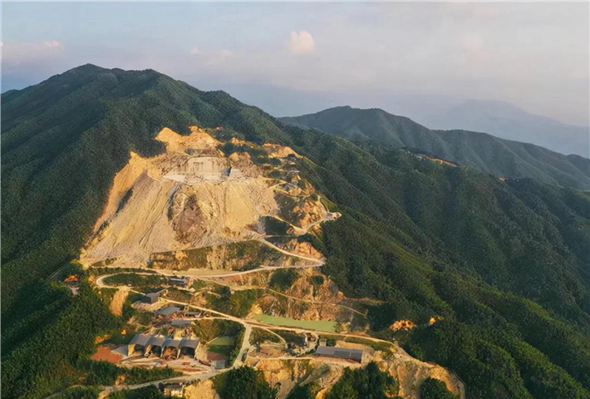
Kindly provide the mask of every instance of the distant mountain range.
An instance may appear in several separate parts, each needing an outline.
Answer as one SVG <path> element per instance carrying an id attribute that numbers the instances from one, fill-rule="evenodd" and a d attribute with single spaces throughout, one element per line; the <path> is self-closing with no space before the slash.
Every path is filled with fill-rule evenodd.
<path id="1" fill-rule="evenodd" d="M 531 177 L 547 183 L 586 189 L 590 189 L 590 160 L 576 155 L 563 155 L 532 144 L 506 140 L 488 134 L 461 130 L 431 130 L 405 117 L 390 114 L 380 109 L 361 109 L 345 106 L 332 108 L 316 113 L 293 117 L 280 118 L 284 123 L 295 126 L 316 129 L 358 142 L 370 142 L 395 148 L 406 148 L 425 153 L 473 167 L 500 177 Z"/>
<path id="2" fill-rule="evenodd" d="M 229 84 L 225 87 L 235 96 L 245 102 L 258 106 L 275 116 L 286 116 L 307 114 L 320 110 L 339 106 L 344 103 L 356 108 L 380 108 L 390 113 L 405 116 L 431 129 L 461 129 L 489 133 L 501 138 L 535 144 L 563 154 L 575 154 L 590 158 L 590 128 L 587 123 L 579 126 L 562 122 L 545 116 L 526 111 L 516 105 L 503 101 L 460 98 L 445 95 L 397 93 L 389 91 L 377 90 L 355 91 L 354 93 L 305 90 L 299 90 L 261 84 L 251 85 L 233 85 Z"/>
<path id="3" fill-rule="evenodd" d="M 438 129 L 463 129 L 490 133 L 501 138 L 536 144 L 564 154 L 576 154 L 588 158 L 590 153 L 590 128 L 565 124 L 553 119 L 527 112 L 509 103 L 497 101 L 467 100 L 440 113 L 425 116 L 419 119 L 427 126 Z"/>

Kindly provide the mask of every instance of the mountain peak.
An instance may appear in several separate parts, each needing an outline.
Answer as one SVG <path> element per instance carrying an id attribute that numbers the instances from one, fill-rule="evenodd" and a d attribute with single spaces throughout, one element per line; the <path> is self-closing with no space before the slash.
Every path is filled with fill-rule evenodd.
<path id="1" fill-rule="evenodd" d="M 314 114 L 308 114 L 303 116 L 319 115 L 322 114 L 327 114 L 342 113 L 348 115 L 376 115 L 393 119 L 401 119 L 417 124 L 417 123 L 408 118 L 404 116 L 393 114 L 382 109 L 377 107 L 365 108 L 359 108 L 348 105 L 344 105 L 342 106 L 337 106 L 326 109 L 318 112 Z"/>
<path id="2" fill-rule="evenodd" d="M 149 78 L 154 79 L 160 77 L 167 77 L 167 76 L 152 69 L 136 70 L 126 70 L 118 68 L 106 68 L 94 64 L 88 63 L 73 68 L 61 74 L 52 77 L 46 80 L 46 82 L 55 79 L 67 79 L 73 81 L 79 81 L 79 83 L 86 83 L 98 79 L 102 79 L 106 81 L 116 81 L 120 78 L 135 78 L 144 79 Z"/>
<path id="3" fill-rule="evenodd" d="M 110 69 L 106 68 L 105 68 L 91 63 L 87 63 L 73 68 L 65 72 L 65 73 L 76 72 L 97 71 L 105 71 Z"/>

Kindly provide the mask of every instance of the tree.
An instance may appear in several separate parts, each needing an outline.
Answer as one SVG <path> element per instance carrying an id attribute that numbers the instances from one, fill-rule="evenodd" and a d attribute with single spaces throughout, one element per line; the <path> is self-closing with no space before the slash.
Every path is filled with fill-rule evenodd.
<path id="1" fill-rule="evenodd" d="M 276 396 L 276 389 L 271 388 L 264 378 L 261 372 L 246 366 L 234 369 L 220 376 L 214 380 L 215 388 L 222 399 L 274 399 Z"/>
<path id="2" fill-rule="evenodd" d="M 380 371 L 376 363 L 371 362 L 363 369 L 352 370 L 346 369 L 343 375 L 340 379 L 334 386 L 326 398 L 330 399 L 384 399 L 397 394 L 398 390 L 398 382 L 388 373 Z"/>
<path id="3" fill-rule="evenodd" d="M 308 384 L 304 386 L 300 385 L 294 388 L 289 394 L 287 398 L 288 399 L 314 399 L 315 397 L 312 388 L 310 384 Z"/>
<path id="4" fill-rule="evenodd" d="M 420 399 L 455 399 L 458 397 L 450 392 L 447 388 L 446 384 L 442 381 L 437 379 L 432 378 L 428 378 L 420 385 Z"/>

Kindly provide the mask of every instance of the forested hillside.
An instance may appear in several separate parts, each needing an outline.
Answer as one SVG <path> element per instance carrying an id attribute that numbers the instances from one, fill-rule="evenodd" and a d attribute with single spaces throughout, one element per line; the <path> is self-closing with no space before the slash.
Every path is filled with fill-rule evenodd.
<path id="1" fill-rule="evenodd" d="M 2 345 L 2 396 L 41 398 L 77 380 L 96 334 L 114 324 L 90 289 L 74 298 L 50 282 L 49 276 L 67 262 L 76 258 L 101 211 L 115 173 L 127 162 L 130 149 L 146 156 L 163 150 L 153 137 L 164 125 L 183 133 L 191 123 L 207 127 L 224 126 L 222 135 L 244 137 L 257 142 L 273 142 L 291 146 L 310 160 L 300 164 L 301 171 L 344 216 L 327 226 L 315 245 L 327 255 L 325 271 L 347 295 L 379 299 L 383 302 L 369 311 L 375 335 L 394 338 L 388 327 L 396 319 L 412 319 L 420 327 L 395 337 L 414 355 L 449 367 L 465 381 L 468 398 L 590 398 L 590 197 L 584 193 L 527 179 L 500 180 L 468 168 L 441 165 L 389 146 L 352 142 L 323 133 L 286 126 L 260 110 L 243 104 L 222 92 L 203 92 L 154 71 L 105 70 L 88 64 L 52 78 L 41 84 L 2 95 Z M 51 351 L 40 350 L 48 338 L 53 338 Z M 476 148 L 496 152 L 483 141 Z M 432 316 L 438 316 L 438 323 L 427 325 Z"/>
<path id="2" fill-rule="evenodd" d="M 313 128 L 361 143 L 366 142 L 387 146 L 391 148 L 406 148 L 474 167 L 481 171 L 493 174 L 500 177 L 530 177 L 547 183 L 588 190 L 590 186 L 590 160 L 577 155 L 563 155 L 532 144 L 501 139 L 488 134 L 459 130 L 431 130 L 407 118 L 390 114 L 380 109 L 358 109 L 345 106 L 328 109 L 317 113 L 293 117 L 280 118 L 284 123 L 305 128 Z"/>

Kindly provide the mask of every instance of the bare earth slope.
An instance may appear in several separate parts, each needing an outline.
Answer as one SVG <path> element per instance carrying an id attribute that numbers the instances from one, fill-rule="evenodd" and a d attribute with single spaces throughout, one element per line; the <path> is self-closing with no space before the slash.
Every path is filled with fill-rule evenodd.
<path id="1" fill-rule="evenodd" d="M 261 238 L 257 230 L 262 217 L 280 218 L 281 208 L 275 197 L 282 184 L 287 182 L 266 177 L 263 168 L 252 161 L 249 152 L 235 152 L 225 155 L 221 149 L 222 144 L 202 129 L 192 127 L 190 136 L 182 136 L 165 127 L 155 138 L 166 145 L 166 153 L 155 157 L 144 158 L 132 152 L 129 162 L 115 177 L 104 212 L 95 224 L 95 234 L 82 253 L 81 261 L 85 266 L 108 260 L 131 266 L 146 264 L 154 253 L 187 250 Z M 309 224 L 319 222 L 328 212 L 319 202 L 308 201 L 303 215 L 295 220 L 292 228 L 302 230 Z M 284 158 L 297 155 L 290 149 L 265 146 L 269 159 Z"/>

